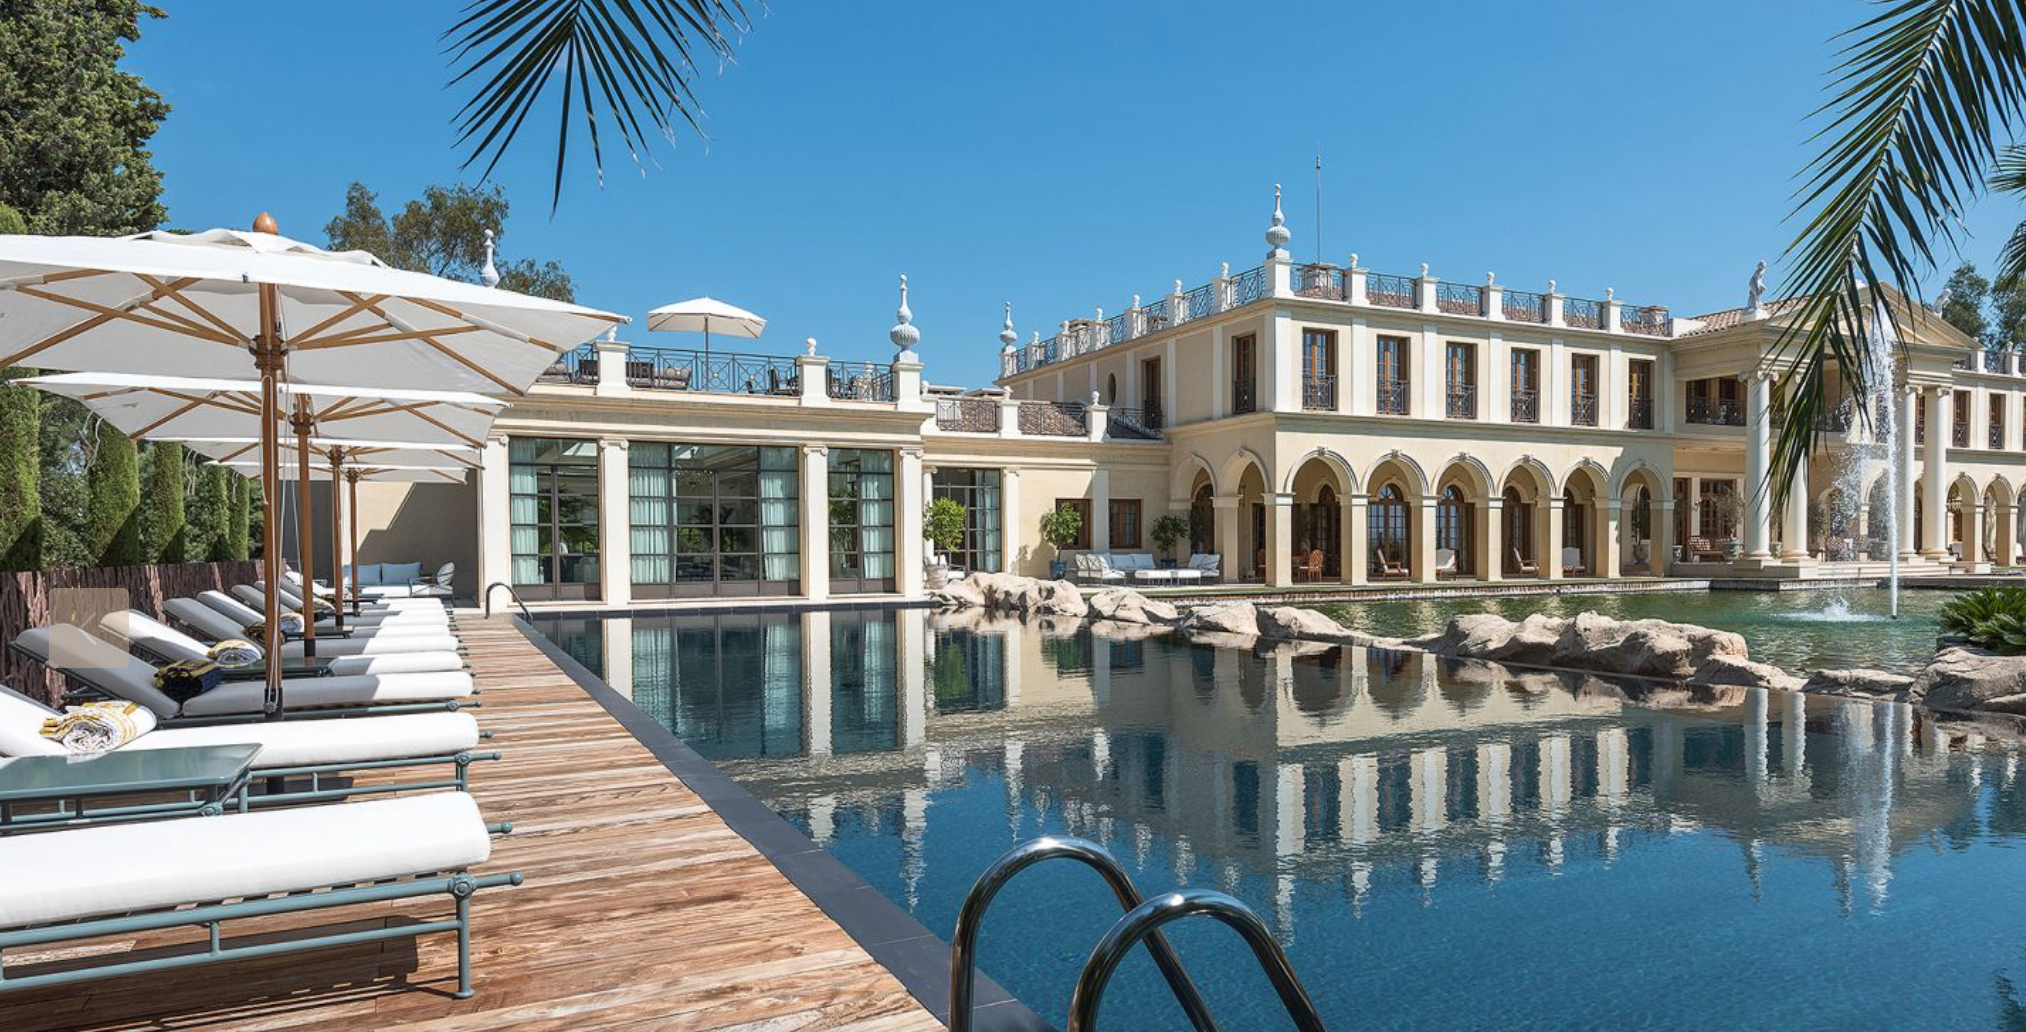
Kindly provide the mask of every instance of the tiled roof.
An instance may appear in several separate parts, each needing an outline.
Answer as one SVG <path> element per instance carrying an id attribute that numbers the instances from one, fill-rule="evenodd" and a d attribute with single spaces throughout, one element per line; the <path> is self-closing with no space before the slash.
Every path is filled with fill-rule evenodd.
<path id="1" fill-rule="evenodd" d="M 1736 326 L 1748 321 L 1749 309 L 1741 307 L 1689 317 L 1693 320 L 1702 323 L 1700 327 L 1682 336 L 1689 336 L 1715 332 Z M 1763 305 L 1769 317 L 1777 317 L 1799 307 L 1805 299 L 1801 298 L 1776 299 Z"/>

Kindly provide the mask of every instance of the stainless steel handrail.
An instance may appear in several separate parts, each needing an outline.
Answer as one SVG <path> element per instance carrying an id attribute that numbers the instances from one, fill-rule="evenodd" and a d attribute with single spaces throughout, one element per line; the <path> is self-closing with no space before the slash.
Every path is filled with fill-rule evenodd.
<path id="1" fill-rule="evenodd" d="M 485 616 L 490 618 L 492 611 L 490 600 L 492 591 L 498 588 L 505 588 L 509 593 L 511 599 L 519 608 L 523 619 L 532 620 L 531 612 L 520 597 L 514 587 L 509 582 L 493 582 L 485 589 L 483 603 Z"/>
<path id="2" fill-rule="evenodd" d="M 1299 1032 L 1328 1032 L 1323 1022 L 1281 948 L 1258 915 L 1238 899 L 1211 890 L 1189 889 L 1161 895 L 1139 905 L 1122 917 L 1105 935 L 1088 959 L 1073 990 L 1067 1032 L 1088 1032 L 1095 1029 L 1104 991 L 1120 963 L 1141 939 L 1159 935 L 1158 929 L 1171 922 L 1196 915 L 1213 916 L 1241 934 L 1272 984 Z"/>
<path id="3" fill-rule="evenodd" d="M 1021 843 L 1001 856 L 981 874 L 962 902 L 952 939 L 949 1031 L 967 1032 L 971 1029 L 975 976 L 977 941 L 986 912 L 1001 888 L 1022 870 L 1050 859 L 1075 859 L 1096 871 L 1106 882 L 1124 910 L 1130 913 L 1142 908 L 1142 898 L 1127 872 L 1104 847 L 1092 841 L 1069 837 L 1044 837 Z M 1217 1032 L 1217 1027 L 1199 993 L 1164 937 L 1155 931 L 1147 935 L 1147 949 L 1197 1032 Z"/>

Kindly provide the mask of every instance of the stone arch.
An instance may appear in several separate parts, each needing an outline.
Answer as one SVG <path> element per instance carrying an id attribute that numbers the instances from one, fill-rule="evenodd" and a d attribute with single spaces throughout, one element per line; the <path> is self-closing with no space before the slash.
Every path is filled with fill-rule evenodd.
<path id="1" fill-rule="evenodd" d="M 1635 460 L 1623 467 L 1615 479 L 1615 495 L 1622 499 L 1628 498 L 1633 487 L 1644 486 L 1656 500 L 1666 495 L 1666 480 L 1659 472 L 1643 460 Z"/>
<path id="2" fill-rule="evenodd" d="M 1367 491 L 1372 491 L 1389 475 L 1402 484 L 1405 491 L 1416 500 L 1428 496 L 1432 490 L 1432 483 L 1421 465 L 1409 455 L 1398 450 L 1393 450 L 1379 457 L 1364 479 Z"/>
<path id="3" fill-rule="evenodd" d="M 1338 452 L 1325 446 L 1318 446 L 1294 456 L 1280 479 L 1282 493 L 1295 493 L 1295 480 L 1305 466 L 1312 461 L 1319 461 L 1332 470 L 1337 476 L 1336 490 L 1341 496 L 1359 493 L 1361 481 L 1352 463 Z"/>
<path id="4" fill-rule="evenodd" d="M 1620 507 L 1618 540 L 1606 546 L 1618 548 L 1619 570 L 1635 569 L 1651 576 L 1665 572 L 1666 557 L 1664 546 L 1672 530 L 1666 523 L 1668 509 L 1664 506 L 1671 501 L 1671 485 L 1652 467 L 1643 461 L 1636 461 L 1622 470 L 1615 491 Z"/>
<path id="5" fill-rule="evenodd" d="M 1213 493 L 1218 493 L 1219 487 L 1215 469 L 1200 453 L 1191 452 L 1184 455 L 1175 463 L 1171 472 L 1171 498 L 1187 498 L 1192 496 L 1199 476 L 1207 478 Z"/>
<path id="6" fill-rule="evenodd" d="M 1270 486 L 1273 482 L 1270 474 L 1271 466 L 1249 447 L 1239 446 L 1223 463 L 1215 479 L 1220 495 L 1225 496 L 1238 492 L 1243 478 L 1249 467 L 1257 470 L 1261 483 Z"/>
<path id="7" fill-rule="evenodd" d="M 1452 482 L 1462 484 L 1474 500 L 1482 501 L 1488 498 L 1499 488 L 1500 482 L 1495 480 L 1483 462 L 1472 454 L 1458 453 L 1439 472 L 1434 482 L 1435 489 L 1439 491 L 1442 486 Z"/>
<path id="8" fill-rule="evenodd" d="M 1585 490 L 1594 498 L 1600 499 L 1604 498 L 1611 482 L 1608 472 L 1601 464 L 1590 458 L 1585 457 L 1577 462 L 1561 479 L 1561 485 L 1565 492 L 1573 488 L 1580 487 Z"/>
<path id="9" fill-rule="evenodd" d="M 1545 463 L 1530 455 L 1522 457 L 1507 468 L 1499 483 L 1504 486 L 1519 486 L 1530 492 L 1532 499 L 1550 497 L 1557 493 L 1557 480 Z"/>

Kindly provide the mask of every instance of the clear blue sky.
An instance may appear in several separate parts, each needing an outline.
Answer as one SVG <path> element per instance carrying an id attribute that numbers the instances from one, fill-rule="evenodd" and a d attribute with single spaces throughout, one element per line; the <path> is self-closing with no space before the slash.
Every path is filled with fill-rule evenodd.
<path id="1" fill-rule="evenodd" d="M 1669 304 L 1681 315 L 1740 304 L 1753 262 L 1778 258 L 1793 234 L 1783 219 L 1832 52 L 1828 38 L 1872 9 L 1857 0 L 1675 3 L 1149 4 L 1046 0 L 1024 4 L 773 0 L 731 67 L 703 79 L 709 143 L 686 136 L 644 177 L 609 150 L 603 188 L 580 155 L 554 218 L 548 211 L 554 120 L 531 120 L 498 177 L 515 205 L 503 249 L 564 262 L 586 303 L 629 314 L 704 292 L 756 310 L 773 320 L 758 350 L 792 352 L 810 335 L 838 358 L 888 357 L 897 273 L 907 272 L 931 381 L 975 385 L 994 376 L 1001 301 L 1012 300 L 1022 337 L 1059 321 L 1208 280 L 1221 260 L 1246 269 L 1262 258 L 1272 183 L 1284 181 L 1296 256 L 1315 254 L 1312 156 L 1320 143 L 1326 169 L 1324 255 L 1335 262 L 1356 250 L 1369 268 L 1479 282 L 1485 271 L 1530 290 L 1555 277 L 1565 293 Z M 175 106 L 155 145 L 173 227 L 242 226 L 267 208 L 288 234 L 319 243 L 349 180 L 363 180 L 391 203 L 462 175 L 448 122 L 457 105 L 437 42 L 453 6 L 361 0 L 341 5 L 157 0 L 171 12 L 131 48 L 129 63 Z M 1976 211 L 1966 256 L 1988 266 L 2019 211 L 2001 200 Z M 633 328 L 632 339 L 689 347 L 695 338 Z"/>

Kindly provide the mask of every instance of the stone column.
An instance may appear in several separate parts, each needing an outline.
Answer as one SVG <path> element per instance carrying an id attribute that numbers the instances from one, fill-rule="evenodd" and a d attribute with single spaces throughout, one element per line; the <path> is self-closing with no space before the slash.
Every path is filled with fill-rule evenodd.
<path id="1" fill-rule="evenodd" d="M 1021 516 L 1021 474 L 1019 470 L 1008 468 L 1001 472 L 1001 570 L 996 572 L 1021 573 L 1019 562 L 1022 544 L 1021 535 L 1024 526 Z"/>
<path id="2" fill-rule="evenodd" d="M 2016 505 L 2000 505 L 1994 507 L 1995 512 L 1994 525 L 1994 553 L 1989 557 L 1990 561 L 1999 566 L 2009 566 L 2013 564 L 2017 555 L 2015 521 L 2015 513 Z"/>
<path id="3" fill-rule="evenodd" d="M 1761 565 L 1772 558 L 1769 548 L 1772 501 L 1770 485 L 1770 413 L 1771 379 L 1764 372 L 1756 372 L 1747 379 L 1748 411 L 1746 437 L 1745 511 L 1742 546 L 1745 560 Z"/>
<path id="4" fill-rule="evenodd" d="M 1541 507 L 1545 516 L 1539 523 L 1538 536 L 1540 540 L 1535 559 L 1543 577 L 1552 580 L 1562 579 L 1561 544 L 1563 531 L 1564 503 L 1561 497 L 1549 497 L 1542 500 Z"/>
<path id="5" fill-rule="evenodd" d="M 1808 547 L 1809 484 L 1807 463 L 1805 459 L 1791 480 L 1785 500 L 1782 529 L 1782 560 L 1791 563 L 1811 559 Z"/>
<path id="6" fill-rule="evenodd" d="M 1109 470 L 1099 467 L 1092 474 L 1090 486 L 1090 525 L 1086 536 L 1094 553 L 1108 553 L 1111 549 L 1109 518 Z"/>
<path id="7" fill-rule="evenodd" d="M 1966 494 L 1961 509 L 1963 529 L 1961 543 L 1961 562 L 1972 565 L 1982 562 L 1982 497 Z"/>
<path id="8" fill-rule="evenodd" d="M 827 445 L 803 445 L 801 451 L 801 471 L 799 527 L 801 590 L 803 596 L 811 601 L 826 601 L 829 597 L 830 582 L 828 533 L 829 527 Z"/>
<path id="9" fill-rule="evenodd" d="M 630 475 L 627 440 L 622 438 L 600 439 L 599 459 L 600 589 L 602 600 L 613 605 L 625 605 L 631 602 L 630 521 Z"/>
<path id="10" fill-rule="evenodd" d="M 510 463 L 508 437 L 502 433 L 488 436 L 483 449 L 478 507 L 479 545 L 479 565 L 476 588 L 483 593 L 493 583 L 512 583 L 511 540 Z M 481 608 L 486 600 L 480 598 Z"/>
<path id="11" fill-rule="evenodd" d="M 1362 494 L 1347 494 L 1340 499 L 1341 579 L 1345 584 L 1358 585 L 1367 583 L 1369 562 L 1367 534 L 1368 530 L 1367 497 Z"/>
<path id="12" fill-rule="evenodd" d="M 1240 561 L 1239 546 L 1241 539 L 1238 516 L 1240 500 L 1236 495 L 1213 497 L 1214 525 L 1214 535 L 1220 560 L 1220 576 L 1226 585 L 1241 581 L 1243 567 Z"/>
<path id="13" fill-rule="evenodd" d="M 1424 583 L 1432 583 L 1437 580 L 1436 565 L 1436 508 L 1438 499 L 1432 495 L 1420 497 L 1413 513 L 1414 523 L 1413 538 L 1410 550 L 1411 558 L 1411 572 L 1414 580 Z"/>
<path id="14" fill-rule="evenodd" d="M 1922 510 L 1925 547 L 1921 552 L 1925 557 L 1936 560 L 1947 560 L 1946 523 L 1947 477 L 1946 446 L 1951 429 L 1949 392 L 1935 387 L 1924 388 L 1927 419 L 1927 430 L 1923 446 L 1923 493 L 1925 500 Z"/>
<path id="15" fill-rule="evenodd" d="M 1614 579 L 1621 576 L 1622 564 L 1621 521 L 1622 502 L 1619 498 L 1601 499 L 1593 508 L 1596 514 L 1597 559 L 1592 572 L 1595 576 Z"/>
<path id="16" fill-rule="evenodd" d="M 1668 576 L 1673 556 L 1674 514 L 1675 502 L 1671 499 L 1656 499 L 1652 516 L 1652 542 L 1649 557 L 1649 574 L 1660 576 Z"/>
<path id="17" fill-rule="evenodd" d="M 1896 434 L 1896 454 L 1892 459 L 1897 465 L 1897 496 L 1893 501 L 1898 538 L 1899 557 L 1903 561 L 1912 560 L 1916 555 L 1914 544 L 1916 537 L 1914 514 L 1915 508 L 1914 444 L 1916 389 L 1909 385 L 1898 389 L 1895 401 L 1894 425 Z"/>
<path id="18" fill-rule="evenodd" d="M 918 597 L 923 593 L 924 571 L 924 542 L 922 538 L 922 512 L 925 501 L 921 492 L 922 478 L 921 470 L 923 451 L 918 447 L 900 448 L 895 485 L 896 503 L 895 532 L 896 591 L 904 597 Z M 896 370 L 902 366 L 897 361 Z"/>
<path id="19" fill-rule="evenodd" d="M 1479 506 L 1481 517 L 1481 528 L 1478 535 L 1480 550 L 1476 560 L 1476 577 L 1483 581 L 1498 581 L 1503 579 L 1503 497 L 1495 496 Z"/>
<path id="20" fill-rule="evenodd" d="M 1292 584 L 1293 510 L 1294 495 L 1282 493 L 1270 493 L 1265 497 L 1267 567 L 1265 573 L 1265 581 L 1269 586 L 1284 587 Z"/>

